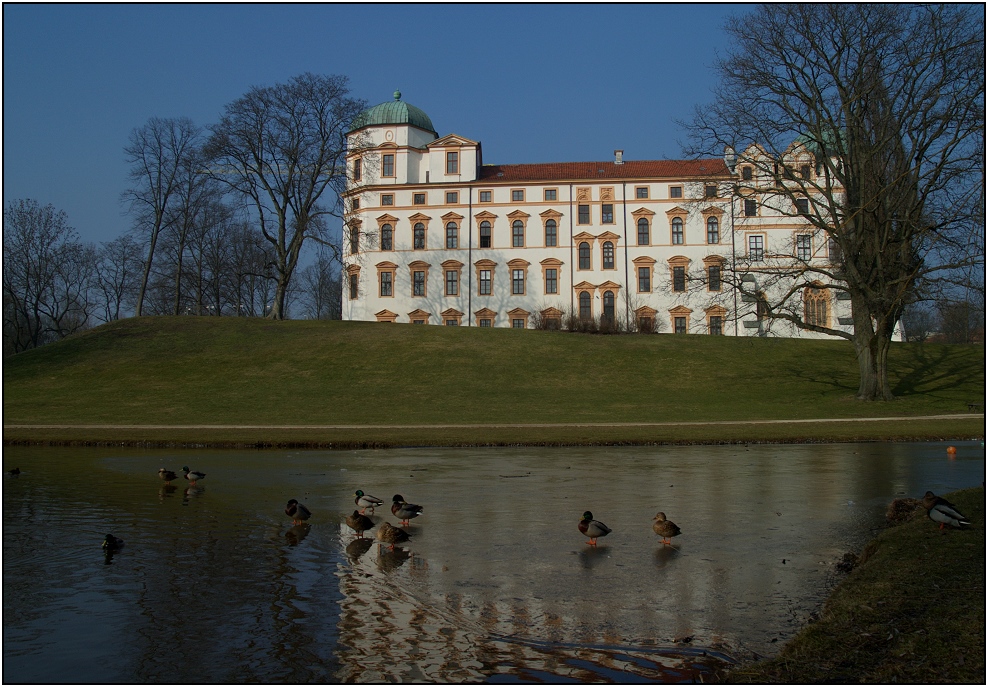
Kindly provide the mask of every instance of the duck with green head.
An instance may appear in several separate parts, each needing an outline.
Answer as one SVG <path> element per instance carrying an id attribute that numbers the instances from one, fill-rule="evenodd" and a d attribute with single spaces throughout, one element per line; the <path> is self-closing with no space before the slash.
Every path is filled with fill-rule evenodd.
<path id="1" fill-rule="evenodd" d="M 404 501 L 403 496 L 397 494 L 393 496 L 393 502 L 391 508 L 391 513 L 401 520 L 401 524 L 405 526 L 409 526 L 409 520 L 422 514 L 423 510 L 421 506 Z"/>
<path id="2" fill-rule="evenodd" d="M 585 543 L 595 546 L 597 538 L 605 536 L 613 531 L 600 521 L 594 519 L 592 512 L 586 511 L 578 525 L 579 531 L 591 539 Z"/>
<path id="3" fill-rule="evenodd" d="M 182 470 L 184 479 L 186 479 L 191 485 L 195 486 L 198 481 L 204 479 L 206 474 L 198 471 L 193 471 L 187 466 L 183 466 Z"/>
<path id="4" fill-rule="evenodd" d="M 370 509 L 372 513 L 377 506 L 383 505 L 384 501 L 378 498 L 365 493 L 361 490 L 358 489 L 355 493 L 355 504 L 358 506 L 360 514 L 364 514 L 365 510 Z"/>

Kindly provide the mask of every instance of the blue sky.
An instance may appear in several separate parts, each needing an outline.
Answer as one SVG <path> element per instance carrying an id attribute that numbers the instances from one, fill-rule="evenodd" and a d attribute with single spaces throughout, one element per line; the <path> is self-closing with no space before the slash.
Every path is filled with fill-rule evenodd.
<path id="1" fill-rule="evenodd" d="M 107 241 L 123 234 L 130 224 L 118 200 L 128 181 L 123 152 L 129 133 L 152 117 L 188 116 L 203 126 L 217 121 L 224 106 L 254 85 L 272 85 L 304 72 L 347 75 L 354 95 L 373 105 L 391 99 L 395 89 L 430 116 L 439 134 L 457 133 L 482 142 L 485 163 L 555 162 L 611 159 L 614 149 L 624 149 L 626 159 L 679 158 L 683 134 L 674 121 L 688 118 L 695 106 L 712 100 L 712 64 L 725 39 L 721 26 L 746 9 L 738 5 L 619 5 L 337 4 L 3 5 L 3 126 L 4 202 L 29 197 L 64 210 L 84 241 Z"/>

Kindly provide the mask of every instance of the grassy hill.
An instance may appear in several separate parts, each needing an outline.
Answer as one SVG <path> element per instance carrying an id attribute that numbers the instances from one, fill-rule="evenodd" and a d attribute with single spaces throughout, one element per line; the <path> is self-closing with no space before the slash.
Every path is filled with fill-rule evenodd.
<path id="1" fill-rule="evenodd" d="M 968 412 L 968 402 L 984 403 L 985 346 L 894 344 L 890 353 L 891 383 L 898 400 L 890 403 L 861 403 L 854 399 L 858 381 L 853 349 L 848 342 L 719 337 L 693 335 L 599 336 L 555 332 L 315 321 L 274 321 L 240 318 L 157 317 L 122 320 L 4 360 L 4 425 L 344 425 L 514 423 L 638 423 L 910 416 Z M 822 439 L 983 435 L 982 419 L 931 423 L 912 422 L 894 431 L 864 423 L 768 426 L 661 429 L 622 428 L 521 430 L 406 429 L 350 430 L 4 430 L 5 440 L 126 440 L 420 443 L 747 440 L 799 438 Z"/>

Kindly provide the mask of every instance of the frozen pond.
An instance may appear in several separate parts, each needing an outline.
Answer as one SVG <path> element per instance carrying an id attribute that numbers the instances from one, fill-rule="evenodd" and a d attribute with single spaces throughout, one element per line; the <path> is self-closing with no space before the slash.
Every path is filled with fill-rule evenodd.
<path id="1" fill-rule="evenodd" d="M 774 654 L 826 596 L 840 555 L 861 547 L 883 523 L 885 506 L 895 497 L 981 485 L 985 476 L 983 443 L 956 442 L 957 455 L 949 458 L 945 443 L 591 448 L 429 449 L 348 452 L 290 451 L 179 451 L 91 448 L 5 448 L 4 471 L 20 466 L 22 473 L 3 481 L 3 676 L 5 682 L 387 682 L 694 681 L 703 657 Z M 413 541 L 392 552 L 356 538 L 343 522 L 358 488 L 386 500 L 396 493 L 426 509 L 409 527 Z M 576 527 L 586 509 L 615 530 L 592 549 Z M 180 479 L 168 488 L 156 477 L 159 466 L 179 472 L 183 464 L 208 475 L 195 489 Z M 659 509 L 684 530 L 671 547 L 661 545 L 650 524 Z M 283 511 L 289 498 L 302 500 L 313 512 L 309 527 L 293 527 Z M 100 544 L 107 531 L 126 541 L 123 550 L 105 559 Z M 373 519 L 398 524 L 386 506 Z"/>

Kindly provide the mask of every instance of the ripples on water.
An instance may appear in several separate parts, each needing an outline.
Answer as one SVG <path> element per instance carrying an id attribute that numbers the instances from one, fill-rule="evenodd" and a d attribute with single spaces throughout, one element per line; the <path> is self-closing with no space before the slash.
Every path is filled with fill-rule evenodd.
<path id="1" fill-rule="evenodd" d="M 804 622 L 825 594 L 834 560 L 870 537 L 891 498 L 982 484 L 984 447 L 967 442 L 950 462 L 939 444 L 776 447 L 717 447 L 354 452 L 145 452 L 86 449 L 6 449 L 4 469 L 20 465 L 21 476 L 4 478 L 4 679 L 8 682 L 362 682 L 433 681 L 545 682 L 691 682 L 735 652 L 771 653 Z M 355 536 L 342 522 L 359 487 L 384 499 L 398 492 L 425 506 L 425 515 L 411 522 L 411 543 L 392 551 Z M 594 549 L 585 545 L 575 525 L 587 508 L 615 530 Z M 659 508 L 684 529 L 673 547 L 659 546 L 649 524 Z M 184 463 L 208 474 L 197 487 L 157 480 L 157 467 L 175 469 Z M 308 524 L 294 527 L 282 512 L 288 498 L 298 498 L 314 512 Z M 122 550 L 106 557 L 99 544 L 107 531 L 126 540 Z M 395 522 L 385 506 L 373 518 Z"/>

